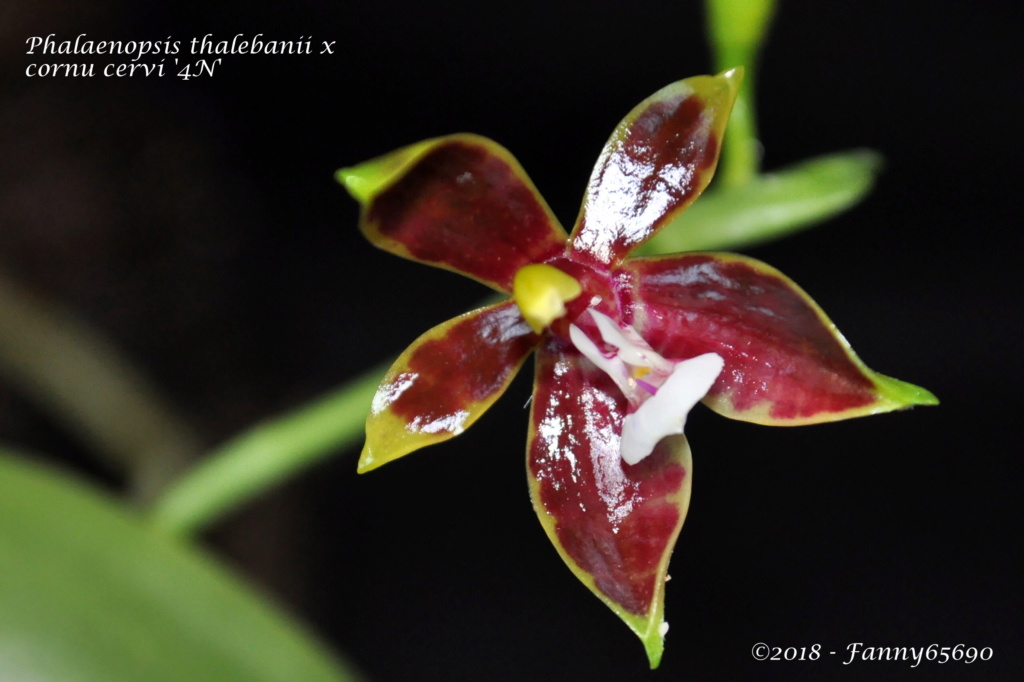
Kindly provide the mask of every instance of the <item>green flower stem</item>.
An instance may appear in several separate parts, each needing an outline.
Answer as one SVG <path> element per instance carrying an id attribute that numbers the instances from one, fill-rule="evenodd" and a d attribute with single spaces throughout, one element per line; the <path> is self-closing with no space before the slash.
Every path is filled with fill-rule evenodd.
<path id="1" fill-rule="evenodd" d="M 140 504 L 152 500 L 167 481 L 179 474 L 201 451 L 199 440 L 185 420 L 178 415 L 149 377 L 101 332 L 66 309 L 33 295 L 0 272 L 0 374 L 77 437 L 115 470 L 127 474 L 132 495 Z"/>
<path id="2" fill-rule="evenodd" d="M 715 175 L 720 187 L 740 186 L 754 179 L 759 172 L 760 158 L 752 99 L 753 68 L 748 68 L 733 107 L 727 132 L 724 138 L 720 170 Z"/>
<path id="3" fill-rule="evenodd" d="M 735 103 L 724 140 L 719 169 L 716 174 L 717 181 L 722 188 L 741 185 L 755 178 L 759 170 L 759 150 L 754 101 L 754 89 L 757 53 L 765 37 L 774 9 L 774 0 L 706 0 L 707 30 L 711 45 L 715 70 L 719 72 L 738 66 L 745 67 L 745 76 Z"/>
<path id="4" fill-rule="evenodd" d="M 151 518 L 157 526 L 172 534 L 190 535 L 272 487 L 323 459 L 357 442 L 362 438 L 365 421 L 375 391 L 390 362 L 372 369 L 324 397 L 293 412 L 256 426 L 213 451 L 191 471 L 170 486 L 152 509 Z"/>

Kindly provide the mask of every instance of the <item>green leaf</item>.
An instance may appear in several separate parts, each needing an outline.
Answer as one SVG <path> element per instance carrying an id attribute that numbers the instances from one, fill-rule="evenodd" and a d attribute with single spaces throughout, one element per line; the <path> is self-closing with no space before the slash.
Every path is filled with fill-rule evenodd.
<path id="1" fill-rule="evenodd" d="M 881 155 L 869 150 L 854 150 L 815 158 L 776 172 L 759 176 L 746 184 L 713 189 L 702 196 L 683 214 L 636 251 L 637 255 L 652 255 L 705 250 L 732 250 L 779 238 L 814 225 L 844 211 L 860 202 L 871 190 L 881 165 Z"/>
<path id="2" fill-rule="evenodd" d="M 0 450 L 0 679 L 64 682 L 243 682 L 338 682 L 355 679 L 335 658 L 221 567 L 186 544 L 160 534 L 129 511 L 83 483 Z"/>

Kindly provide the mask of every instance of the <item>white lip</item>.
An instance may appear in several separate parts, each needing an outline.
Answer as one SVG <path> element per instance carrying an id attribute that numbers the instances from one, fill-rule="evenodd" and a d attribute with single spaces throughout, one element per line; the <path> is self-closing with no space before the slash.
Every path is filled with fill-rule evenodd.
<path id="1" fill-rule="evenodd" d="M 624 418 L 620 448 L 621 456 L 627 464 L 636 464 L 649 455 L 663 437 L 683 433 L 688 413 L 707 393 L 723 369 L 725 360 L 713 352 L 678 362 L 667 360 L 660 355 L 631 327 L 621 328 L 608 316 L 591 308 L 589 312 L 596 323 L 603 342 L 616 348 L 615 355 L 607 355 L 576 325 L 570 325 L 570 339 L 579 351 L 592 363 L 611 377 L 629 402 L 633 411 Z"/>

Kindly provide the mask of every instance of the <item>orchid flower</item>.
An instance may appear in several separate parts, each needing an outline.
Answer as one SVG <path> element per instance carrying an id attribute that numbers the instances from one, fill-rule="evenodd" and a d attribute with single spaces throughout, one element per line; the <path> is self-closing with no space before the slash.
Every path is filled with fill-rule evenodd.
<path id="1" fill-rule="evenodd" d="M 570 570 L 641 638 L 653 668 L 661 659 L 665 631 L 663 608 L 668 561 L 689 504 L 692 475 L 691 452 L 683 431 L 688 412 L 699 400 L 726 417 L 764 424 L 793 425 L 830 421 L 937 402 L 927 390 L 872 372 L 856 356 L 828 318 L 798 286 L 768 265 L 736 254 L 704 253 L 629 259 L 628 255 L 697 198 L 711 179 L 741 74 L 735 69 L 716 76 L 697 76 L 664 87 L 630 112 L 608 140 L 592 174 L 575 228 L 567 235 L 512 155 L 492 140 L 464 133 L 424 141 L 338 173 L 338 179 L 362 205 L 361 230 L 374 245 L 400 256 L 464 274 L 512 297 L 439 324 L 412 343 L 386 374 L 373 401 L 358 471 L 366 472 L 420 448 L 452 438 L 470 427 L 502 394 L 530 352 L 537 352 L 527 451 L 529 490 L 542 526 Z"/>

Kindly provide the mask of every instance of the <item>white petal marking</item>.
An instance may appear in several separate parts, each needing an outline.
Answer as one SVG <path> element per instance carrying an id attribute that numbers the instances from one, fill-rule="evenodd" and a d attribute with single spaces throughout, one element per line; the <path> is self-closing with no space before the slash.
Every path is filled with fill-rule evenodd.
<path id="1" fill-rule="evenodd" d="M 610 376 L 624 393 L 628 390 L 628 371 L 624 363 L 618 356 L 606 357 L 592 340 L 576 325 L 570 325 L 570 340 L 582 354 L 596 366 Z"/>
<path id="2" fill-rule="evenodd" d="M 626 416 L 623 423 L 621 446 L 621 456 L 627 464 L 636 464 L 649 455 L 660 440 L 669 435 L 683 433 L 688 413 L 698 401 L 706 395 L 724 367 L 724 360 L 716 353 L 708 353 L 678 363 L 656 393 L 642 403 L 636 411 Z"/>
<path id="3" fill-rule="evenodd" d="M 632 465 L 641 461 L 651 453 L 662 438 L 683 433 L 688 414 L 695 404 L 706 395 L 723 369 L 725 361 L 717 354 L 709 353 L 679 362 L 674 362 L 662 357 L 631 327 L 620 327 L 608 316 L 592 308 L 589 312 L 597 326 L 602 342 L 616 348 L 615 354 L 609 358 L 577 325 L 570 325 L 570 339 L 580 353 L 614 380 L 634 411 L 624 418 L 621 437 L 620 453 L 625 462 Z"/>
<path id="4" fill-rule="evenodd" d="M 621 328 L 608 316 L 594 309 L 588 309 L 596 324 L 603 340 L 618 349 L 618 355 L 621 360 L 630 365 L 641 367 L 671 371 L 671 364 L 652 349 L 642 337 L 631 327 Z"/>

